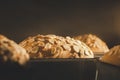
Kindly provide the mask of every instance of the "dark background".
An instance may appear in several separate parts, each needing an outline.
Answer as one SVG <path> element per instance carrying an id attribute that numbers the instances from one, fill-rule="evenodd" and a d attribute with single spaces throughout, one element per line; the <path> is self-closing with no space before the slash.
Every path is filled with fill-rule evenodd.
<path id="1" fill-rule="evenodd" d="M 19 43 L 21 41 L 26 38 L 26 37 L 31 36 L 38 34 L 54 34 L 64 36 L 74 36 L 82 34 L 90 33 L 95 34 L 107 43 L 109 47 L 110 48 L 116 45 L 120 44 L 120 1 L 118 0 L 119 1 L 112 0 L 114 1 L 108 0 L 109 1 L 103 0 L 43 0 L 45 1 L 37 0 L 27 0 L 29 1 L 21 0 L 18 1 L 14 0 L 3 0 L 1 1 L 0 2 L 0 34 L 2 34 Z"/>

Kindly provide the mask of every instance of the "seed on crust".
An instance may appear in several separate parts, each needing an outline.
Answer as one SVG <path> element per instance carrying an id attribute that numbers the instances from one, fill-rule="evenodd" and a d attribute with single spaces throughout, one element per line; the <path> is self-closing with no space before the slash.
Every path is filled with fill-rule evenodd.
<path id="1" fill-rule="evenodd" d="M 88 46 L 82 42 L 78 40 L 76 40 L 68 36 L 66 37 L 58 36 L 54 35 L 50 34 L 52 35 L 37 35 L 26 39 L 19 44 L 21 46 L 26 49 L 26 50 L 29 54 L 31 58 L 89 58 L 93 58 L 94 56 L 92 52 Z M 40 56 L 39 57 L 35 55 L 38 54 L 36 55 L 40 54 Z M 84 55 L 81 57 L 82 53 Z M 33 50 L 35 49 L 35 52 Z M 37 48 L 35 48 L 36 46 Z M 37 52 L 36 50 L 37 49 Z"/>

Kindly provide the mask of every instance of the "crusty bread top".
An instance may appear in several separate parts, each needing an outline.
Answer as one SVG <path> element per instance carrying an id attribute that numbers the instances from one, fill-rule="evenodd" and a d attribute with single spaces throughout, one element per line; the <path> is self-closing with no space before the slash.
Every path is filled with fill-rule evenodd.
<path id="1" fill-rule="evenodd" d="M 11 40 L 4 36 L 0 34 L 0 58 L 4 61 L 8 61 L 8 60 L 19 63 L 21 65 L 22 65 L 27 61 L 29 60 L 29 55 L 27 54 L 25 49 L 20 46 L 12 40 Z"/>
<path id="2" fill-rule="evenodd" d="M 119 58 L 120 58 L 120 45 L 116 45 L 118 46 L 114 46 L 114 47 L 110 49 L 110 51 L 106 54 L 105 55 L 115 56 Z"/>
<path id="3" fill-rule="evenodd" d="M 47 35 L 38 35 L 31 37 L 28 38 L 21 42 L 19 45 L 26 49 L 26 50 L 30 55 L 31 58 L 93 58 L 94 56 L 92 52 L 88 46 L 82 42 L 81 42 L 78 40 L 74 40 L 73 38 L 67 37 L 58 36 L 51 34 Z"/>
<path id="4" fill-rule="evenodd" d="M 85 42 L 87 46 L 88 45 L 94 53 L 99 52 L 103 52 L 104 53 L 109 51 L 109 49 L 105 42 L 99 38 L 95 35 L 91 34 L 85 34 L 83 35 L 75 36 L 74 39 L 77 39 L 84 42 L 84 44 Z"/>
<path id="5" fill-rule="evenodd" d="M 100 59 L 100 61 L 108 63 L 115 65 L 120 66 L 120 45 L 116 45 L 118 46 L 114 46 L 114 47 L 110 49 L 110 51 L 104 54 Z"/>

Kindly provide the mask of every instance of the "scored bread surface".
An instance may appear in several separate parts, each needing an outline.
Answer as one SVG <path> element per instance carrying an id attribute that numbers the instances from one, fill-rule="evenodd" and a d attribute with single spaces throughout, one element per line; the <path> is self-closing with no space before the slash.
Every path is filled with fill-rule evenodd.
<path id="1" fill-rule="evenodd" d="M 100 59 L 100 61 L 104 62 L 118 66 L 120 66 L 120 45 L 118 45 L 114 46 L 114 47 L 110 49 L 110 51 L 103 55 Z"/>

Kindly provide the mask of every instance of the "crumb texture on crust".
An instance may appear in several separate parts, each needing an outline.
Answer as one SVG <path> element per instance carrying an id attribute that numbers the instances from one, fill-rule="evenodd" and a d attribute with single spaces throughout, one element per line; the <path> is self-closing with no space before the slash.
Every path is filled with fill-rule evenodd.
<path id="1" fill-rule="evenodd" d="M 26 49 L 26 50 L 29 54 L 31 58 L 93 58 L 94 56 L 92 52 L 88 46 L 82 42 L 78 40 L 76 40 L 72 38 L 71 39 L 68 35 L 67 37 L 57 36 L 53 34 L 45 35 L 39 35 L 41 34 L 34 36 L 33 37 L 29 37 L 21 42 L 19 45 Z"/>
<path id="2" fill-rule="evenodd" d="M 76 36 L 73 38 L 79 40 L 83 42 L 88 46 L 89 46 L 92 51 L 96 53 L 97 52 L 103 52 L 104 53 L 109 51 L 109 49 L 105 42 L 95 35 L 91 34 L 86 34 L 82 35 Z"/>
<path id="3" fill-rule="evenodd" d="M 11 40 L 4 36 L 0 34 L 0 59 L 3 61 L 10 61 L 18 63 L 21 65 L 25 64 L 29 59 L 29 55 L 27 54 L 25 49 L 20 46 L 12 40 Z"/>
<path id="4" fill-rule="evenodd" d="M 104 62 L 115 65 L 120 66 L 120 45 L 118 45 L 114 46 L 114 47 L 110 49 L 110 51 L 103 55 L 100 59 L 100 61 Z"/>

